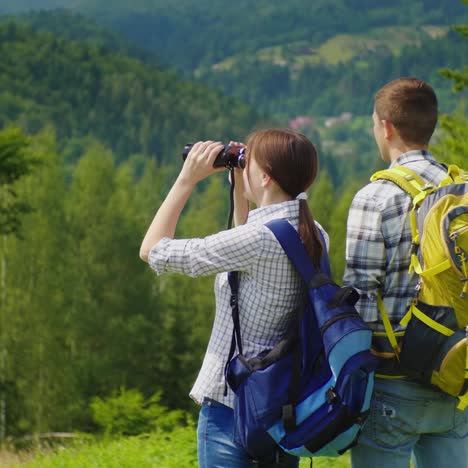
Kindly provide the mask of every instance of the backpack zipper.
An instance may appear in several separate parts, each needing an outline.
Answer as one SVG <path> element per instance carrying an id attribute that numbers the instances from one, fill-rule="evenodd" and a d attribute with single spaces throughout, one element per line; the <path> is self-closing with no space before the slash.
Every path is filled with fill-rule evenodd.
<path id="1" fill-rule="evenodd" d="M 320 328 L 321 335 L 323 336 L 327 329 L 336 322 L 343 319 L 355 317 L 359 317 L 359 313 L 357 312 L 347 312 L 349 313 L 344 313 L 338 314 L 333 317 L 325 322 Z"/>

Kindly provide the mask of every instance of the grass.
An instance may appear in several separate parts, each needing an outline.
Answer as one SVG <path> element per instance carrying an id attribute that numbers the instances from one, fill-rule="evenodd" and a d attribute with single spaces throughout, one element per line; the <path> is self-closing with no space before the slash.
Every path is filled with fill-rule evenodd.
<path id="1" fill-rule="evenodd" d="M 84 439 L 70 446 L 51 449 L 38 449 L 17 454 L 6 450 L 0 452 L 0 467 L 5 468 L 134 468 L 194 468 L 198 466 L 196 455 L 196 436 L 194 428 L 178 428 L 169 433 L 159 432 L 137 437 L 126 437 L 110 440 L 95 440 L 91 441 Z M 314 459 L 313 466 L 317 468 L 349 468 L 349 454 L 336 459 L 322 458 Z M 302 458 L 300 468 L 310 467 L 310 460 Z"/>

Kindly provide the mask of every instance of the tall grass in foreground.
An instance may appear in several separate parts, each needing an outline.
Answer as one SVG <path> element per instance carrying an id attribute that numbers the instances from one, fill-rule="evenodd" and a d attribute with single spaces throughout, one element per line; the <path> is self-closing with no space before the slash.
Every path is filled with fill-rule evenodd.
<path id="1" fill-rule="evenodd" d="M 0 463 L 3 468 L 12 468 L 21 466 L 21 468 L 177 468 L 197 468 L 196 441 L 196 434 L 194 428 L 186 427 L 184 428 L 177 428 L 170 432 L 157 432 L 142 436 L 128 437 L 121 437 L 117 439 L 75 442 L 71 447 L 42 451 L 38 449 L 31 461 L 26 462 L 10 457 L 11 463 L 2 463 L 8 461 L 7 454 L 2 455 L 0 451 Z M 322 458 L 314 459 L 313 468 L 346 468 L 350 467 L 348 454 L 336 459 Z M 300 468 L 310 467 L 310 460 L 302 459 Z"/>

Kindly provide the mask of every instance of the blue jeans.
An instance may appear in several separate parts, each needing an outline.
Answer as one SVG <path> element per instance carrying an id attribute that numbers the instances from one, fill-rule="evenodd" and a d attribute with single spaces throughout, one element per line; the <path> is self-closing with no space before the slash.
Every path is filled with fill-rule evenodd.
<path id="1" fill-rule="evenodd" d="M 376 378 L 370 414 L 364 425 L 358 444 L 351 451 L 352 468 L 409 468 L 412 453 L 416 468 L 438 468 L 448 466 L 452 468 L 468 468 L 468 409 L 461 411 L 456 408 L 459 400 L 434 389 L 422 386 L 415 382 L 407 380 Z"/>
<path id="2" fill-rule="evenodd" d="M 254 467 L 297 468 L 299 465 L 299 458 L 284 453 L 279 463 L 260 464 L 253 462 L 243 448 L 234 441 L 234 414 L 232 409 L 220 403 L 206 398 L 202 405 L 199 416 L 197 432 L 198 446 L 198 459 L 200 468 L 247 468 Z"/>

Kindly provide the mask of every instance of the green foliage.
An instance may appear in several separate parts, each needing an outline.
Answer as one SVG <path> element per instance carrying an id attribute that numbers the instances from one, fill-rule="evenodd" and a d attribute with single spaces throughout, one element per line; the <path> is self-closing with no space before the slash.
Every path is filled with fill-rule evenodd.
<path id="1" fill-rule="evenodd" d="M 442 110 L 446 111 L 457 102 L 448 85 L 438 72 L 439 68 L 456 67 L 468 54 L 468 44 L 461 41 L 459 35 L 452 31 L 445 36 L 432 38 L 421 30 L 421 35 L 427 36 L 416 44 L 403 46 L 398 54 L 383 50 L 372 44 L 372 38 L 368 36 L 369 51 L 347 61 L 334 60 L 331 64 L 323 60 L 298 63 L 300 56 L 294 57 L 290 60 L 269 58 L 260 60 L 258 56 L 243 54 L 228 67 L 206 65 L 197 70 L 196 76 L 205 82 L 222 90 L 226 94 L 237 97 L 265 112 L 290 117 L 303 114 L 317 116 L 336 116 L 343 112 L 350 112 L 357 115 L 365 115 L 371 113 L 373 102 L 373 94 L 387 81 L 402 76 L 417 76 L 431 83 L 438 94 Z M 311 55 L 317 59 L 318 54 L 310 44 L 298 50 L 309 50 Z M 387 36 L 386 30 L 380 30 L 381 38 Z M 421 60 L 421 57 L 430 57 L 430 60 Z M 348 39 L 346 43 L 352 43 L 353 39 Z"/>
<path id="2" fill-rule="evenodd" d="M 78 467 L 111 468 L 155 468 L 184 468 L 197 467 L 196 432 L 193 426 L 175 428 L 169 432 L 158 431 L 154 433 L 138 437 L 128 437 L 115 440 L 109 440 L 89 442 L 78 442 L 72 447 L 52 453 L 38 454 L 32 461 L 21 466 L 28 468 L 74 468 Z M 321 457 L 313 459 L 313 466 L 319 468 L 350 468 L 350 462 L 349 453 L 337 458 L 327 458 Z M 300 464 L 300 468 L 310 468 L 310 460 L 302 458 Z"/>
<path id="3" fill-rule="evenodd" d="M 154 394 L 146 402 L 140 391 L 133 389 L 128 389 L 120 388 L 120 391 L 114 391 L 111 396 L 105 399 L 98 397 L 93 398 L 90 404 L 93 419 L 104 432 L 106 435 L 121 436 L 132 436 L 150 432 L 157 429 L 161 429 L 165 431 L 169 431 L 173 430 L 182 422 L 184 415 L 181 410 L 171 410 L 160 404 L 161 396 L 160 392 Z"/>
<path id="4" fill-rule="evenodd" d="M 213 279 L 168 275 L 156 279 L 137 256 L 142 237 L 181 163 L 180 151 L 186 142 L 207 137 L 242 140 L 249 129 L 266 124 L 248 106 L 147 63 L 153 58 L 135 59 L 139 52 L 118 41 L 112 46 L 112 36 L 67 12 L 32 15 L 0 25 L 2 126 L 14 120 L 23 130 L 0 131 L 0 203 L 19 203 L 16 219 L 22 221 L 24 241 L 12 236 L 0 237 L 0 397 L 6 416 L 6 436 L 13 437 L 52 430 L 95 431 L 98 425 L 108 434 L 132 434 L 157 428 L 156 435 L 95 444 L 37 461 L 42 466 L 196 466 L 194 428 L 174 428 L 180 414 L 173 409 L 197 412 L 187 395 L 202 360 L 214 316 Z M 355 116 L 347 123 L 327 128 L 324 116 L 347 110 L 371 116 L 371 91 L 398 73 L 415 73 L 434 82 L 444 109 L 465 95 L 450 96 L 449 82 L 435 77 L 439 66 L 459 68 L 466 56 L 465 44 L 452 32 L 443 40 L 428 40 L 419 47 L 402 48 L 398 58 L 379 48 L 346 65 L 304 64 L 295 69 L 257 58 L 259 48 L 272 47 L 270 60 L 278 60 L 278 43 L 289 61 L 302 51 L 286 44 L 312 44 L 317 48 L 335 34 L 339 19 L 348 6 L 369 8 L 366 15 L 358 15 L 341 32 L 346 34 L 398 21 L 401 12 L 368 0 L 350 0 L 299 9 L 303 2 L 258 1 L 263 16 L 245 15 L 244 24 L 216 22 L 221 7 L 202 0 L 187 12 L 188 2 L 164 2 L 135 3 L 134 16 L 128 17 L 128 2 L 117 2 L 107 21 L 132 34 L 134 19 L 142 19 L 140 34 L 157 33 L 143 41 L 193 69 L 200 64 L 200 71 L 228 54 L 242 53 L 246 58 L 227 71 L 210 69 L 210 82 L 285 121 L 297 112 L 319 115 L 307 133 L 319 147 L 322 171 L 310 194 L 312 213 L 331 235 L 330 257 L 335 278 L 339 283 L 343 272 L 346 216 L 352 196 L 381 163 L 372 138 L 370 117 Z M 199 184 L 184 212 L 176 234 L 180 237 L 203 236 L 225 228 L 229 206 L 225 173 Z M 459 113 L 441 118 L 440 137 L 433 147 L 441 160 L 466 165 L 467 118 L 461 105 Z M 413 18 L 441 20 L 443 9 L 422 9 L 423 2 L 395 2 Z M 198 35 L 187 36 L 193 21 L 209 10 L 209 14 L 197 27 Z M 224 18 L 231 8 L 252 8 L 252 2 L 242 1 L 221 12 Z M 175 39 L 173 27 L 183 32 L 184 49 Z M 80 27 L 88 33 L 84 44 L 67 40 L 79 40 Z M 318 458 L 316 466 L 341 466 Z M 315 15 L 316 31 L 307 20 L 309 13 Z M 211 24 L 219 35 L 206 39 Z M 254 40 L 239 30 L 259 33 Z M 152 14 L 167 6 L 165 15 L 156 17 Z M 424 0 L 424 5 L 433 7 L 439 2 Z M 25 162 L 42 160 L 37 168 Z M 54 34 L 36 31 L 43 28 L 53 30 Z M 29 205 L 28 213 L 18 210 Z"/>
<path id="5" fill-rule="evenodd" d="M 19 235 L 22 215 L 26 213 L 30 210 L 30 206 L 21 199 L 19 199 L 15 187 L 17 181 L 33 171 L 40 161 L 34 158 L 28 150 L 29 138 L 18 129 L 12 128 L 0 132 L 0 235 L 13 234 Z"/>
<path id="6" fill-rule="evenodd" d="M 468 154 L 468 119 L 462 110 L 450 115 L 444 115 L 440 117 L 441 135 L 439 139 L 431 148 L 439 160 L 447 164 L 456 164 L 463 169 L 467 169 L 466 155 Z"/>
<path id="7" fill-rule="evenodd" d="M 74 468 L 78 467 L 113 468 L 132 468 L 136 467 L 147 468 L 159 467 L 164 468 L 184 468 L 197 467 L 196 434 L 193 426 L 175 428 L 172 432 L 159 431 L 143 436 L 122 438 L 114 440 L 97 441 L 90 443 L 85 441 L 76 443 L 73 447 L 53 453 L 39 454 L 32 462 L 25 464 L 25 468 Z"/>
<path id="8" fill-rule="evenodd" d="M 333 183 L 331 179 L 325 171 L 321 171 L 318 180 L 313 186 L 310 204 L 314 218 L 322 225 L 329 235 L 330 242 L 329 251 L 329 256 L 332 273 L 334 280 L 341 285 L 345 264 L 346 222 L 350 205 L 355 192 L 360 188 L 358 180 L 345 185 L 339 190 Z"/>
<path id="9" fill-rule="evenodd" d="M 43 9 L 38 11 L 31 10 L 27 13 L 16 16 L 12 15 L 4 18 L 4 21 L 14 22 L 23 25 L 28 25 L 36 31 L 49 32 L 58 37 L 71 41 L 78 41 L 95 47 L 97 46 L 136 58 L 142 59 L 147 63 L 151 63 L 155 65 L 158 63 L 155 55 L 138 47 L 134 44 L 124 39 L 124 37 L 115 32 L 100 26 L 93 20 L 66 9 L 46 10 Z"/>
<path id="10" fill-rule="evenodd" d="M 99 43 L 81 43 L 67 41 L 49 33 L 37 32 L 31 27 L 17 22 L 0 23 L 0 52 L 2 56 L 2 67 L 0 75 L 0 103 L 2 110 L 0 125 L 16 121 L 26 133 L 35 133 L 50 122 L 56 129 L 58 143 L 66 154 L 82 154 L 84 140 L 76 147 L 77 141 L 86 137 L 98 139 L 113 151 L 118 161 L 123 161 L 133 154 L 155 155 L 161 161 L 180 161 L 182 148 L 188 141 L 210 137 L 214 139 L 241 139 L 258 120 L 259 116 L 245 105 L 234 99 L 225 97 L 201 84 L 185 81 L 175 72 L 165 71 L 124 55 L 125 51 L 112 52 Z"/>
<path id="11" fill-rule="evenodd" d="M 53 430 L 95 430 L 89 403 L 93 397 L 104 398 L 120 387 L 137 389 L 147 396 L 157 394 L 165 407 L 193 410 L 193 405 L 187 395 L 198 370 L 208 338 L 214 309 L 211 278 L 190 279 L 176 274 L 156 281 L 146 265 L 137 257 L 142 237 L 167 188 L 172 169 L 136 155 L 117 167 L 112 152 L 97 142 L 90 143 L 86 152 L 74 166 L 66 166 L 64 160 L 56 155 L 54 132 L 45 131 L 31 139 L 30 152 L 45 162 L 38 170 L 18 181 L 17 196 L 33 209 L 23 217 L 24 241 L 6 237 L 0 245 L 0 366 L 0 396 L 6 407 L 6 434 L 14 437 Z M 193 198 L 181 226 L 186 235 L 194 235 L 199 228 L 201 209 L 208 229 L 217 231 L 227 195 L 219 178 L 214 177 L 202 190 L 206 195 Z"/>
<path id="12" fill-rule="evenodd" d="M 124 1 L 114 2 L 110 12 L 105 0 L 80 0 L 74 4 L 77 10 L 97 19 L 103 24 L 110 26 L 142 46 L 157 52 L 164 62 L 176 65 L 186 70 L 192 70 L 201 64 L 211 65 L 226 57 L 241 53 L 256 51 L 262 48 L 305 41 L 312 47 L 316 47 L 339 32 L 356 34 L 376 27 L 406 25 L 414 28 L 420 25 L 451 24 L 464 14 L 463 7 L 452 0 L 435 2 L 431 0 L 416 0 L 409 2 L 398 0 L 391 3 L 359 0 L 317 0 L 312 3 L 305 0 L 292 0 L 285 2 L 278 0 L 258 0 L 253 3 L 248 0 L 241 0 L 234 3 L 225 0 L 214 3 L 207 0 L 180 0 L 176 2 L 169 0 L 148 1 L 140 0 L 132 2 L 131 7 Z M 234 20 L 226 22 L 226 17 Z"/>
<path id="13" fill-rule="evenodd" d="M 326 170 L 321 170 L 316 181 L 313 183 L 311 194 L 311 200 L 309 204 L 314 219 L 321 224 L 324 229 L 328 232 L 330 231 L 331 223 L 331 217 L 330 215 L 336 203 L 336 190 L 330 177 Z"/>
<path id="14" fill-rule="evenodd" d="M 351 184 L 340 196 L 332 214 L 330 229 L 330 241 L 331 245 L 330 254 L 330 262 L 334 278 L 340 285 L 342 280 L 345 266 L 346 223 L 349 207 L 354 195 L 359 187 L 357 184 Z"/>
<path id="15" fill-rule="evenodd" d="M 468 87 L 468 66 L 465 66 L 463 71 L 445 70 L 441 72 L 443 76 L 454 81 L 454 90 L 459 91 L 464 88 Z"/>
<path id="16" fill-rule="evenodd" d="M 457 164 L 466 170 L 466 156 L 468 153 L 468 120 L 464 103 L 458 105 L 456 112 L 448 115 L 443 115 L 440 119 L 441 135 L 439 139 L 432 147 L 433 151 L 438 155 L 441 160 L 447 163 Z M 468 66 L 464 65 L 464 71 L 454 71 L 445 69 L 440 72 L 445 77 L 454 81 L 454 91 L 459 92 L 463 89 L 468 87 Z M 459 27 L 455 28 L 461 35 L 465 37 L 464 43 L 468 45 L 468 25 L 464 25 Z M 466 4 L 468 5 L 468 0 L 461 0 Z"/>
<path id="17" fill-rule="evenodd" d="M 1 272 L 0 327 L 0 352 L 2 356 L 0 372 L 1 386 L 7 393 L 1 395 L 6 406 L 7 434 L 15 435 L 49 430 L 54 424 L 67 430 L 69 422 L 66 418 L 78 403 L 77 390 L 64 347 L 64 342 L 67 338 L 66 309 L 67 293 L 73 283 L 67 284 L 71 277 L 65 261 L 68 247 L 62 200 L 64 193 L 64 176 L 55 149 L 54 135 L 48 130 L 31 140 L 30 151 L 43 162 L 37 170 L 19 181 L 16 188 L 19 198 L 31 207 L 31 211 L 22 218 L 24 241 L 13 237 L 5 238 L 0 245 Z M 66 390 L 62 382 L 67 382 Z"/>

